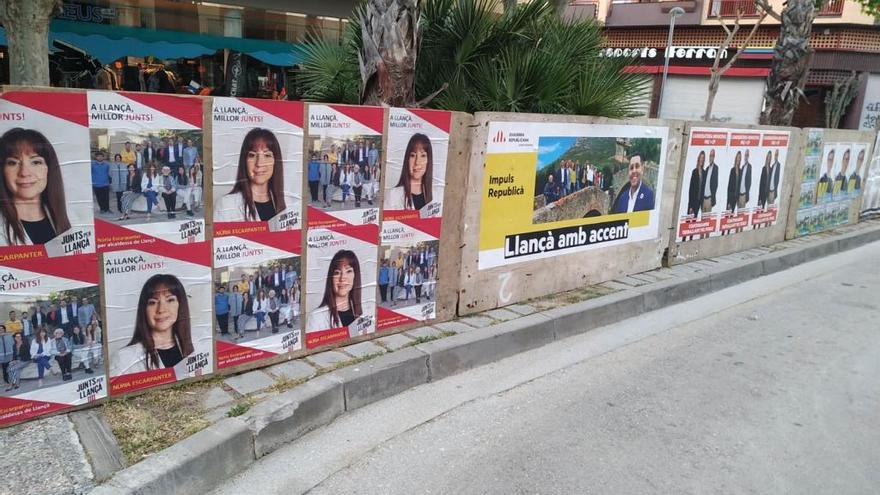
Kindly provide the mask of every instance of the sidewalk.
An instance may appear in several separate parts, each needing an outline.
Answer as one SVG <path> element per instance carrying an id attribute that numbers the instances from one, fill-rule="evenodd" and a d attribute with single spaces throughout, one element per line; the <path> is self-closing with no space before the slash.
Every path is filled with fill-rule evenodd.
<path id="1" fill-rule="evenodd" d="M 115 474 L 105 484 L 93 488 L 91 494 L 203 493 L 248 467 L 256 459 L 345 413 L 402 391 L 574 335 L 809 261 L 880 239 L 880 220 L 871 220 L 834 231 L 707 260 L 655 270 L 540 299 L 337 349 L 223 379 L 205 388 L 202 401 L 207 428 Z M 100 428 L 87 428 L 71 441 L 72 456 L 87 454 L 91 462 L 75 474 L 63 473 L 68 484 L 52 493 L 82 493 L 115 471 L 115 439 Z M 33 431 L 52 425 L 72 434 L 75 430 L 67 415 L 0 430 L 0 441 L 11 446 L 0 457 L 9 466 L 19 462 L 19 470 L 44 472 L 42 477 L 56 478 L 55 473 L 32 466 L 11 452 L 30 452 L 19 448 L 22 430 Z M 9 488 L 16 494 L 43 493 L 46 489 L 27 483 Z M 18 475 L 6 479 L 18 484 Z"/>

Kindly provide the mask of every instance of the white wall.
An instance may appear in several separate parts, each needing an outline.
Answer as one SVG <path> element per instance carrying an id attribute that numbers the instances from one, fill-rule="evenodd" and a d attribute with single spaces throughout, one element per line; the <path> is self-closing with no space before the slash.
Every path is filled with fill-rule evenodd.
<path id="1" fill-rule="evenodd" d="M 763 99 L 765 80 L 761 78 L 731 77 L 722 78 L 713 106 L 712 121 L 728 123 L 757 124 L 759 120 Z M 708 96 L 708 76 L 689 76 L 669 75 L 659 117 L 665 119 L 702 120 Z"/>

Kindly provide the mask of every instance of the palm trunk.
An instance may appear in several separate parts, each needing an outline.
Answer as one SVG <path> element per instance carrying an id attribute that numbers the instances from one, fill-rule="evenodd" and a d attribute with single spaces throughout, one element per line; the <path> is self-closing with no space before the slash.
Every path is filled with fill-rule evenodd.
<path id="1" fill-rule="evenodd" d="M 765 107 L 761 117 L 762 124 L 787 126 L 791 124 L 795 112 L 802 96 L 813 50 L 810 45 L 810 36 L 816 12 L 815 0 L 789 0 L 783 11 L 779 37 L 775 46 L 772 66 L 766 82 Z"/>
<path id="2" fill-rule="evenodd" d="M 419 36 L 418 34 L 419 0 L 368 0 L 361 22 L 363 44 L 359 56 L 362 85 L 361 99 L 364 104 L 400 106 L 412 106 L 415 102 L 415 69 L 417 57 Z"/>
<path id="3" fill-rule="evenodd" d="M 49 22 L 52 16 L 61 11 L 62 0 L 1 0 L 0 5 L 0 19 L 6 31 L 10 61 L 10 81 L 12 85 L 50 86 L 48 40 Z"/>

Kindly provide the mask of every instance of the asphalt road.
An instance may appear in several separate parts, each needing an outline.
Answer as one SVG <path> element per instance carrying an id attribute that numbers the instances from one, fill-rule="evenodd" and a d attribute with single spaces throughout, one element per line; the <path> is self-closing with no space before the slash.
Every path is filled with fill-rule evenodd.
<path id="1" fill-rule="evenodd" d="M 880 269 L 880 243 L 875 243 L 562 341 L 441 381 L 425 385 L 351 413 L 266 457 L 228 483 L 215 494 L 259 493 L 366 494 L 500 494 L 801 493 L 867 494 L 880 492 Z"/>

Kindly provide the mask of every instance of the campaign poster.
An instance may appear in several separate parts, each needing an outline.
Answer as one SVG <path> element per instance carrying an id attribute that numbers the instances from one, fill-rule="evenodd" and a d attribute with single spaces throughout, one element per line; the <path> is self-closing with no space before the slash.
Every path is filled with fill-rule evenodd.
<path id="1" fill-rule="evenodd" d="M 88 174 L 89 153 L 85 94 L 41 92 L 7 92 L 0 95 L 0 148 L 3 154 L 3 173 L 0 178 L 0 346 L 4 350 L 3 381 L 0 391 L 0 425 L 10 424 L 97 400 L 107 395 L 106 376 L 102 351 L 102 318 L 98 309 L 98 270 Z"/>
<path id="2" fill-rule="evenodd" d="M 211 373 L 213 369 L 212 306 L 211 273 L 209 253 L 198 250 L 173 258 L 141 250 L 122 250 L 102 254 L 106 315 L 106 325 L 111 395 L 118 395 Z"/>
<path id="3" fill-rule="evenodd" d="M 297 351 L 303 350 L 301 306 L 302 294 L 299 240 L 286 237 L 268 240 L 272 243 L 255 242 L 245 238 L 229 236 L 214 239 L 214 280 L 213 286 L 214 316 L 213 325 L 217 340 L 217 368 L 221 369 Z"/>
<path id="4" fill-rule="evenodd" d="M 377 247 L 374 240 L 378 233 L 374 225 L 365 225 L 343 229 L 310 229 L 307 235 L 308 249 L 306 279 L 306 348 L 310 349 L 372 333 L 376 331 Z"/>
<path id="5" fill-rule="evenodd" d="M 660 203 L 667 148 L 668 127 L 632 125 L 490 122 L 487 142 L 481 210 L 479 270 L 516 263 L 657 238 L 659 230 Z"/>
<path id="6" fill-rule="evenodd" d="M 378 282 L 380 300 L 377 327 L 380 331 L 409 323 L 426 321 L 436 317 L 436 292 L 438 277 L 439 247 L 451 120 L 451 112 L 430 110 L 391 108 L 389 112 L 388 139 L 388 154 L 385 161 L 385 179 L 383 197 L 383 214 Z"/>
<path id="7" fill-rule="evenodd" d="M 379 107 L 309 104 L 308 109 L 308 124 L 306 140 L 307 179 L 309 190 L 309 202 L 307 212 L 307 228 L 336 228 L 372 224 L 378 226 L 379 203 L 377 194 L 381 177 L 382 137 L 384 122 L 384 109 Z"/>
<path id="8" fill-rule="evenodd" d="M 89 91 L 88 96 L 88 117 L 91 146 L 91 177 L 99 252 L 136 248 L 145 244 L 169 243 L 174 245 L 204 242 L 205 238 L 205 222 L 204 199 L 211 183 L 205 180 L 206 170 L 203 163 L 202 99 L 188 97 L 143 93 Z"/>
<path id="9" fill-rule="evenodd" d="M 293 231 L 302 229 L 302 182 L 303 106 L 301 102 L 218 97 L 213 99 L 212 123 L 213 195 L 213 217 L 215 237 L 247 233 Z"/>
<path id="10" fill-rule="evenodd" d="M 689 137 L 689 146 L 685 160 L 686 166 L 682 184 L 677 238 L 679 242 L 730 234 L 775 225 L 778 216 L 781 189 L 790 138 L 790 132 L 715 128 L 692 128 Z"/>
<path id="11" fill-rule="evenodd" d="M 864 189 L 861 216 L 866 217 L 875 215 L 880 212 L 880 133 L 878 133 L 873 148 L 873 155 L 870 161 L 870 165 L 861 177 L 863 178 L 862 189 Z"/>

